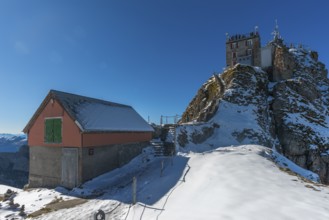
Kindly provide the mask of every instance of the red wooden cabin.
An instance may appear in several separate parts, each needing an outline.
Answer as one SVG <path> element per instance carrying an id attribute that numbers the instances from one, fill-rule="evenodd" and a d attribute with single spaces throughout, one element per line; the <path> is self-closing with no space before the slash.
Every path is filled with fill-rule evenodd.
<path id="1" fill-rule="evenodd" d="M 142 148 L 146 146 L 152 137 L 153 128 L 130 106 L 58 91 L 51 90 L 26 126 L 23 131 L 28 135 L 28 143 L 30 150 L 30 162 L 29 187 L 55 187 L 59 185 L 70 188 L 77 186 L 86 181 L 101 174 L 123 165 L 131 160 L 132 158 L 141 153 Z"/>

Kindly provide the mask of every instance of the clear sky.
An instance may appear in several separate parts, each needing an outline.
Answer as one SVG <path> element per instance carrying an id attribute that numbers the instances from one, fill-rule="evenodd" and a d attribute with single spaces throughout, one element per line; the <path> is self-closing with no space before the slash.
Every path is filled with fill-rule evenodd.
<path id="1" fill-rule="evenodd" d="M 271 33 L 274 27 L 274 20 L 278 19 L 281 34 L 286 42 L 302 43 L 319 52 L 319 59 L 329 66 L 329 4 L 327 0 L 314 0 L 310 1 L 290 0 L 261 1 L 253 0 L 220 1 L 210 0 L 80 0 L 29 0 L 0 0 L 0 133 L 17 133 L 21 131 L 32 116 L 50 89 L 54 89 L 131 105 L 147 120 L 149 115 L 152 122 L 159 122 L 160 115 L 173 115 L 182 113 L 203 83 L 215 72 L 221 72 L 225 64 L 225 32 L 232 34 L 251 32 L 257 24 L 261 36 L 263 45 L 272 38 Z"/>

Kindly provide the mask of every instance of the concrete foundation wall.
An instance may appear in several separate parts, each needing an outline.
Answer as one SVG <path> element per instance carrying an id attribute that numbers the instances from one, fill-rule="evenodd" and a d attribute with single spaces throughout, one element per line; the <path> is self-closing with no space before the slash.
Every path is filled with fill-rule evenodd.
<path id="1" fill-rule="evenodd" d="M 97 147 L 91 148 L 93 147 L 86 147 L 82 148 L 82 182 L 84 182 L 114 169 L 122 166 L 141 153 L 143 148 L 148 145 L 148 142 L 141 142 L 143 143 L 138 143 L 120 144 Z"/>
<path id="2" fill-rule="evenodd" d="M 61 161 L 62 147 L 44 147 L 34 146 L 30 148 L 29 183 L 29 187 L 33 188 L 34 187 L 55 187 L 60 185 L 61 177 Z"/>
<path id="3" fill-rule="evenodd" d="M 122 166 L 141 153 L 143 148 L 147 146 L 149 142 L 135 142 L 137 143 L 119 144 L 95 147 L 78 147 L 78 162 L 77 185 L 114 169 Z M 29 182 L 29 188 L 44 187 L 53 188 L 62 185 L 62 174 L 63 176 L 62 167 L 63 147 L 47 147 L 34 146 L 30 147 Z"/>

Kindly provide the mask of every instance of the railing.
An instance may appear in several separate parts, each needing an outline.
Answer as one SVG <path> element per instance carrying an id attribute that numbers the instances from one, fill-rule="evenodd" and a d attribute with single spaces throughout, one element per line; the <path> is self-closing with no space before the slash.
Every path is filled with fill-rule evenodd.
<path id="1" fill-rule="evenodd" d="M 177 124 L 179 120 L 180 120 L 182 116 L 178 115 L 172 116 L 165 116 L 161 115 L 160 120 L 160 125 L 169 124 Z"/>
<path id="2" fill-rule="evenodd" d="M 307 50 L 312 50 L 309 46 L 304 44 L 298 43 L 285 43 L 285 45 L 289 48 L 299 48 Z"/>
<path id="3" fill-rule="evenodd" d="M 231 36 L 227 34 L 226 35 L 226 41 L 228 42 L 240 40 L 251 38 L 257 36 L 259 36 L 259 33 L 257 32 L 249 32 L 251 33 L 243 34 L 236 34 Z"/>

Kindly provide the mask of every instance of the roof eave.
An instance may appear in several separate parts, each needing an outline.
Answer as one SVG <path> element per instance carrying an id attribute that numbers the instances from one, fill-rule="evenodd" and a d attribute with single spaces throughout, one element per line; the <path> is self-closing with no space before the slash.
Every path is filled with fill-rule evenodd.
<path id="1" fill-rule="evenodd" d="M 49 92 L 36 111 L 27 124 L 23 130 L 24 133 L 27 134 L 37 118 L 40 114 L 51 99 L 57 100 L 59 104 L 69 116 L 76 124 L 82 133 L 83 131 L 84 133 L 84 129 L 76 119 L 71 113 L 71 112 L 67 110 L 63 104 L 62 104 L 60 99 L 56 97 L 56 92 L 55 94 L 54 90 L 50 90 Z"/>
<path id="2" fill-rule="evenodd" d="M 42 102 L 37 109 L 25 127 L 24 127 L 23 131 L 26 135 L 27 134 L 37 118 L 43 110 L 49 101 L 52 97 L 52 92 L 50 91 Z"/>
<path id="3" fill-rule="evenodd" d="M 91 133 L 89 134 L 94 133 L 151 133 L 155 131 L 153 130 L 84 130 L 83 133 Z"/>

